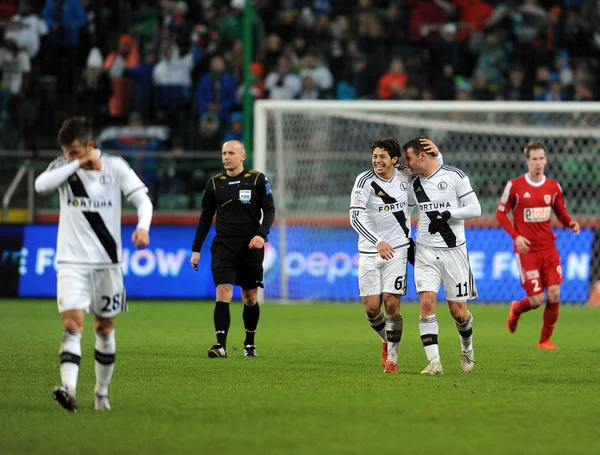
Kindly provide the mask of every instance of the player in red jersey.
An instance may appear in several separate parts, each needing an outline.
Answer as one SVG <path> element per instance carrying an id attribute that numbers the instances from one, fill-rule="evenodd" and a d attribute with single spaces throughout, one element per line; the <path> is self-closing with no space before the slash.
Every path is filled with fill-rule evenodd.
<path id="1" fill-rule="evenodd" d="M 568 227 L 577 235 L 580 231 L 580 225 L 570 217 L 566 208 L 561 187 L 557 182 L 544 175 L 544 169 L 547 162 L 546 151 L 541 142 L 529 142 L 524 150 L 528 170 L 527 174 L 511 180 L 507 183 L 496 212 L 496 217 L 499 223 L 514 240 L 514 248 L 519 265 L 522 284 L 528 296 L 511 303 L 507 324 L 510 333 L 515 333 L 521 313 L 538 308 L 544 302 L 544 289 L 547 297 L 543 318 L 543 324 L 538 349 L 559 349 L 550 340 L 558 317 L 560 294 L 560 285 L 563 281 L 560 259 L 555 243 L 556 236 L 551 229 L 550 221 L 552 210 L 563 225 Z M 513 224 L 506 214 L 513 211 Z"/>

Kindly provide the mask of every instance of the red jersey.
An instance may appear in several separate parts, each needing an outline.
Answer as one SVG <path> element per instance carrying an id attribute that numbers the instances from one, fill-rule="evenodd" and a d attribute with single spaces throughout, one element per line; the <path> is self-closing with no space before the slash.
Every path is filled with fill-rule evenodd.
<path id="1" fill-rule="evenodd" d="M 568 226 L 572 220 L 565 205 L 562 190 L 558 182 L 545 176 L 542 181 L 538 183 L 532 182 L 526 174 L 508 182 L 497 208 L 496 217 L 499 223 L 514 240 L 520 234 L 530 241 L 530 251 L 540 251 L 552 246 L 556 237 L 551 229 L 550 221 L 552 209 L 563 225 Z M 506 215 L 512 210 L 514 225 Z"/>

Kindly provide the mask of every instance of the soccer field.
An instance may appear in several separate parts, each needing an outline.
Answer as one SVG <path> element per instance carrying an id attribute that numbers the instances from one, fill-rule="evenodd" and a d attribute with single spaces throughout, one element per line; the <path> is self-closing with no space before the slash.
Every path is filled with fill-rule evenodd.
<path id="1" fill-rule="evenodd" d="M 0 410 L 0 454 L 34 453 L 39 454 L 380 454 L 599 454 L 598 437 L 600 422 L 600 340 L 596 335 L 600 321 L 599 309 L 563 306 L 553 341 L 562 348 L 557 353 L 536 350 L 542 316 L 541 310 L 524 315 L 515 335 L 506 331 L 507 306 L 473 304 L 476 368 L 470 376 L 459 370 L 460 345 L 458 334 L 445 305 L 439 307 L 440 346 L 445 375 L 433 377 L 418 374 L 427 363 L 418 332 L 418 307 L 414 304 L 402 306 L 405 324 L 400 352 L 399 375 L 384 375 L 380 361 L 380 343 L 366 322 L 361 304 L 263 305 L 257 338 L 259 358 L 249 359 L 242 357 L 243 328 L 240 303 L 233 304 L 228 359 L 207 359 L 206 351 L 213 343 L 212 303 L 172 302 L 130 302 L 130 312 L 117 318 L 117 365 L 111 388 L 112 412 L 100 413 L 93 410 L 94 362 L 91 318 L 87 319 L 78 392 L 79 414 L 69 414 L 52 401 L 51 390 L 59 384 L 58 355 L 61 326 L 54 301 L 0 301 Z"/>

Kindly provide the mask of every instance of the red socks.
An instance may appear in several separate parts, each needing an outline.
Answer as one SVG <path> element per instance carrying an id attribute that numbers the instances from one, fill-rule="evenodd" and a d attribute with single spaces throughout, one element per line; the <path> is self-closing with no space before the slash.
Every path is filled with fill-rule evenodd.
<path id="1" fill-rule="evenodd" d="M 540 342 L 541 343 L 549 340 L 552 334 L 558 318 L 559 310 L 559 302 L 552 303 L 547 302 L 545 308 L 543 316 L 543 325 L 541 333 Z"/>
<path id="2" fill-rule="evenodd" d="M 528 297 L 523 297 L 518 303 L 515 307 L 513 311 L 517 316 L 532 309 Z"/>

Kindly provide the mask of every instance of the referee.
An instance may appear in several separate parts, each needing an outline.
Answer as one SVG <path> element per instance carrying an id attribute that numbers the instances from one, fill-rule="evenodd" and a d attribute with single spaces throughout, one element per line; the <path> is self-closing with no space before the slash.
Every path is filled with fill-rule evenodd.
<path id="1" fill-rule="evenodd" d="M 216 212 L 216 234 L 211 247 L 212 258 L 211 267 L 213 279 L 216 287 L 216 303 L 214 313 L 214 321 L 217 343 L 207 351 L 210 358 L 227 357 L 226 341 L 231 319 L 229 305 L 233 296 L 233 284 L 241 287 L 244 306 L 243 317 L 246 334 L 244 344 L 244 357 L 257 357 L 254 338 L 260 315 L 260 311 L 257 299 L 257 287 L 263 287 L 263 271 L 264 245 L 275 217 L 275 207 L 270 185 L 265 175 L 257 171 L 243 167 L 246 156 L 245 147 L 241 142 L 233 140 L 225 143 L 222 148 L 222 160 L 225 170 L 210 179 L 205 189 L 202 200 L 202 209 L 192 247 L 191 266 L 197 271 L 200 255 L 200 251 Z"/>

